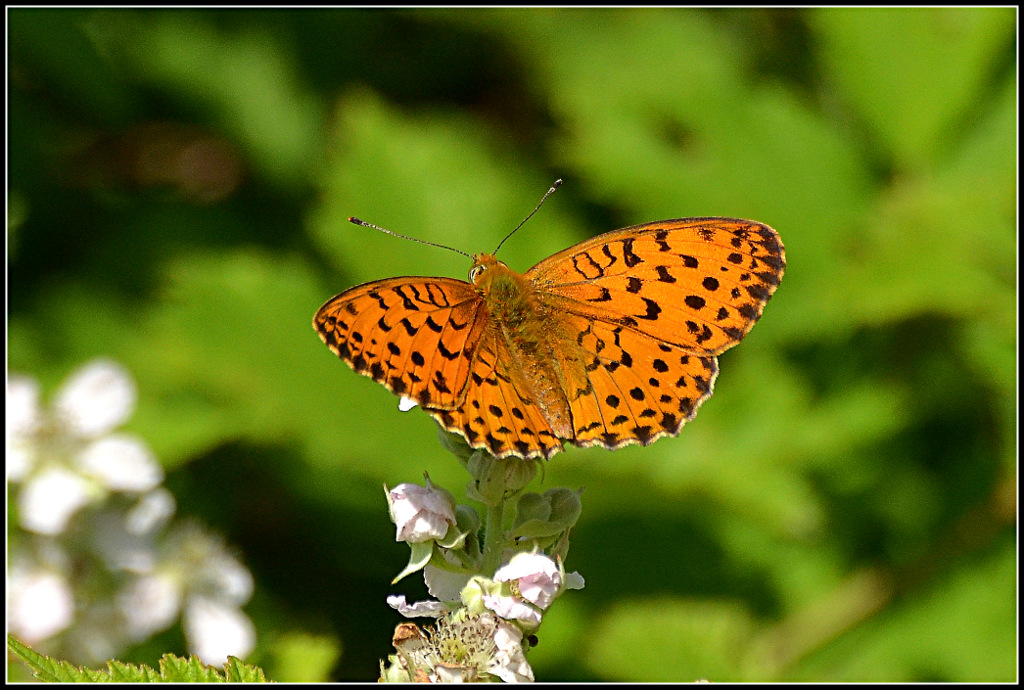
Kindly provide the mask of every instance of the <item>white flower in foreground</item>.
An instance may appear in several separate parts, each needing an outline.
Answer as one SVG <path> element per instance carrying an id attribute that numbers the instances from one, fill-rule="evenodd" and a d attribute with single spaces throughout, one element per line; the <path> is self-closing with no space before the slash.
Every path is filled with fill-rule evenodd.
<path id="1" fill-rule="evenodd" d="M 409 483 L 402 483 L 387 492 L 391 520 L 396 524 L 396 540 L 411 543 L 418 543 L 443 538 L 448 533 L 448 528 L 456 523 L 454 497 L 443 489 L 433 487 L 428 480 L 428 486 L 424 487 Z"/>
<path id="2" fill-rule="evenodd" d="M 401 624 L 396 630 L 394 642 L 398 655 L 390 656 L 391 666 L 382 670 L 382 679 L 397 682 L 474 682 L 500 679 L 509 682 L 532 682 L 534 678 L 532 670 L 526 660 L 522 645 L 523 634 L 518 628 L 499 619 L 489 613 L 469 616 L 464 608 L 438 621 L 435 627 L 423 632 L 411 624 Z"/>
<path id="3" fill-rule="evenodd" d="M 110 433 L 130 416 L 136 402 L 136 390 L 130 375 L 117 363 L 101 359 L 88 364 L 73 373 L 57 393 L 50 410 L 40 408 L 38 386 L 28 377 L 11 376 L 8 385 L 8 480 L 23 484 L 18 496 L 18 518 L 22 527 L 40 534 L 55 535 L 63 532 L 73 514 L 88 503 L 100 502 L 111 492 L 145 493 L 162 482 L 164 472 L 142 440 L 130 435 Z"/>
<path id="4" fill-rule="evenodd" d="M 547 608 L 562 589 L 563 582 L 562 571 L 553 559 L 543 554 L 520 553 L 513 557 L 507 564 L 496 571 L 494 580 L 498 582 L 515 582 L 517 590 L 523 599 L 543 609 Z"/>
<path id="5" fill-rule="evenodd" d="M 566 575 L 561 565 L 546 555 L 538 553 L 521 553 L 514 556 L 510 562 L 496 571 L 493 582 L 507 584 L 497 591 L 482 580 L 479 592 L 464 590 L 464 599 L 478 595 L 485 607 L 504 619 L 518 621 L 529 628 L 540 625 L 542 613 L 563 590 L 568 588 L 579 589 L 583 587 L 583 578 L 576 573 Z"/>

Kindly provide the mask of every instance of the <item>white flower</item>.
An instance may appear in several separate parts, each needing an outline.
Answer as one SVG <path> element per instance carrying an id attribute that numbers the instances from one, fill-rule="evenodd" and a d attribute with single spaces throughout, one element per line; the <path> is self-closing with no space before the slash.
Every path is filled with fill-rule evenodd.
<path id="1" fill-rule="evenodd" d="M 494 580 L 498 582 L 515 581 L 519 593 L 525 600 L 545 610 L 562 589 L 563 579 L 561 570 L 554 560 L 543 554 L 520 553 L 513 557 L 507 564 L 496 571 Z"/>
<path id="2" fill-rule="evenodd" d="M 163 470 L 142 441 L 131 435 L 110 433 L 130 416 L 136 401 L 135 386 L 128 373 L 116 363 L 101 358 L 74 372 L 57 393 L 51 410 L 40 408 L 38 385 L 26 377 L 12 376 L 8 383 L 8 480 L 24 483 L 18 497 L 18 518 L 24 528 L 41 534 L 54 535 L 62 533 L 74 513 L 91 502 L 101 502 L 109 492 L 146 492 L 159 485 L 163 478 Z"/>
<path id="3" fill-rule="evenodd" d="M 411 399 L 404 397 L 400 397 L 399 407 L 400 411 L 404 412 L 408 411 L 412 409 L 418 405 L 418 403 Z"/>
<path id="4" fill-rule="evenodd" d="M 11 570 L 8 581 L 7 618 L 10 631 L 27 644 L 33 644 L 51 637 L 67 628 L 72 623 L 75 607 L 70 587 L 63 576 L 44 568 L 15 565 Z"/>
<path id="5" fill-rule="evenodd" d="M 170 536 L 160 558 L 118 596 L 118 607 L 135 639 L 140 640 L 171 626 L 180 613 L 190 653 L 196 654 L 207 664 L 223 664 L 228 654 L 241 658 L 249 654 L 255 646 L 255 630 L 251 622 L 239 608 L 250 599 L 253 589 L 253 579 L 249 571 L 226 550 L 220 539 L 187 524 Z"/>
<path id="6" fill-rule="evenodd" d="M 494 577 L 494 583 L 509 583 L 497 591 L 492 587 L 483 587 L 480 598 L 484 606 L 505 620 L 516 620 L 530 627 L 540 625 L 542 613 L 563 590 L 568 588 L 579 589 L 583 587 L 583 578 L 576 573 L 566 575 L 560 563 L 541 553 L 518 553 L 508 563 L 497 570 Z"/>
<path id="7" fill-rule="evenodd" d="M 235 607 L 204 597 L 192 597 L 186 606 L 183 617 L 183 625 L 190 651 L 208 665 L 224 665 L 229 655 L 244 658 L 254 649 L 256 640 L 255 628 L 250 620 Z"/>
<path id="8" fill-rule="evenodd" d="M 392 666 L 382 669 L 382 679 L 395 681 L 440 682 L 476 682 L 499 678 L 507 682 L 531 682 L 535 679 L 522 648 L 522 632 L 516 627 L 498 619 L 490 613 L 471 615 L 463 608 L 438 621 L 433 629 L 427 629 L 425 634 L 411 624 L 402 624 L 396 630 L 394 643 L 399 655 L 389 657 Z"/>
<path id="9" fill-rule="evenodd" d="M 456 523 L 454 498 L 447 491 L 431 486 L 428 479 L 428 488 L 409 483 L 403 483 L 388 491 L 388 501 L 391 518 L 396 525 L 396 541 L 415 543 L 444 538 L 450 526 Z"/>

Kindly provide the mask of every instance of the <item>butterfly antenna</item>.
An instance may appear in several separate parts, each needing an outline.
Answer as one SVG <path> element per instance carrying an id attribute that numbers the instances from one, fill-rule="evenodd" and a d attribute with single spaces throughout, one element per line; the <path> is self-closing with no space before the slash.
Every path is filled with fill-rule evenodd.
<path id="1" fill-rule="evenodd" d="M 375 229 L 389 235 L 408 240 L 452 251 L 469 258 L 474 259 L 471 255 L 457 249 L 444 245 L 428 241 L 413 237 L 402 235 L 354 217 L 349 217 L 349 222 L 361 226 Z"/>
<path id="2" fill-rule="evenodd" d="M 562 184 L 563 180 L 558 178 L 544 195 L 541 200 L 529 215 L 501 241 L 492 254 L 496 254 L 500 247 L 538 211 L 541 206 L 550 195 L 555 192 L 558 187 Z"/>

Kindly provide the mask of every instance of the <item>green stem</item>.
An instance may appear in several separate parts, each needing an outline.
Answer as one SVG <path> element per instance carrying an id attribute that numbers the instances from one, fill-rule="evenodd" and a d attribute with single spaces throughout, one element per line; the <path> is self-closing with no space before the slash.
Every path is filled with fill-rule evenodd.
<path id="1" fill-rule="evenodd" d="M 484 538 L 482 574 L 486 577 L 492 577 L 494 573 L 501 564 L 501 559 L 505 544 L 504 524 L 506 500 L 502 499 L 495 504 L 487 507 L 486 521 Z"/>

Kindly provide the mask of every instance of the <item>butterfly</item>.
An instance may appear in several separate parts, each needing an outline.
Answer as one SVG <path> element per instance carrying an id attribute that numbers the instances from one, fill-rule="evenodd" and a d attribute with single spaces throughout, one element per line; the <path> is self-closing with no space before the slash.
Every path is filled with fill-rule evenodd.
<path id="1" fill-rule="evenodd" d="M 785 250 L 777 232 L 762 222 L 730 218 L 706 217 L 656 221 L 616 230 L 585 241 L 546 258 L 521 275 L 488 253 L 474 255 L 468 282 L 442 277 L 398 277 L 361 284 L 330 299 L 317 311 L 312 324 L 326 345 L 353 369 L 424 408 L 445 429 L 462 435 L 470 445 L 498 457 L 549 458 L 565 443 L 613 449 L 675 435 L 711 394 L 718 373 L 717 356 L 737 343 L 749 332 L 778 286 L 785 270 Z"/>

